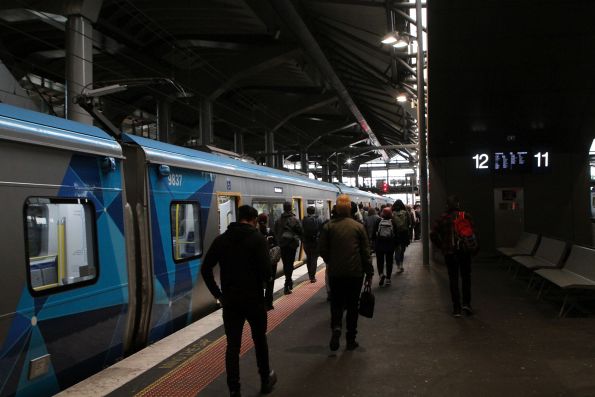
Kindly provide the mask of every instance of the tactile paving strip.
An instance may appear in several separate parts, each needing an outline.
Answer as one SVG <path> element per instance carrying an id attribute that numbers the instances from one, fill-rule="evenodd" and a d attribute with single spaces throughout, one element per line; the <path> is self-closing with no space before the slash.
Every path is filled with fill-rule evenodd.
<path id="1" fill-rule="evenodd" d="M 186 396 L 191 397 L 195 396 L 225 371 L 225 361 L 226 339 L 224 335 L 204 349 L 192 356 L 188 360 L 141 391 L 135 396 L 149 397 L 153 396 L 157 397 L 170 396 L 182 397 Z M 324 282 L 310 283 L 308 279 L 295 287 L 292 294 L 283 296 L 274 301 L 275 309 L 268 312 L 268 324 L 267 333 L 269 333 L 300 307 L 325 285 Z M 243 331 L 240 357 L 254 347 L 249 326 L 246 322 Z M 324 280 L 325 270 L 323 269 L 317 273 L 318 280 Z"/>

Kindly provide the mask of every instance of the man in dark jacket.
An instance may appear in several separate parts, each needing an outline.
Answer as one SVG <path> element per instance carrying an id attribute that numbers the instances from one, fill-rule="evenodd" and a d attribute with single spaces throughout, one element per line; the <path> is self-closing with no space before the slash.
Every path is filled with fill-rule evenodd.
<path id="1" fill-rule="evenodd" d="M 258 368 L 261 378 L 261 392 L 265 394 L 271 392 L 277 376 L 269 367 L 268 347 L 266 338 L 267 318 L 262 287 L 271 277 L 269 253 L 265 239 L 257 229 L 257 212 L 252 206 L 244 205 L 238 209 L 238 222 L 231 223 L 226 232 L 216 238 L 206 254 L 201 270 L 205 283 L 212 295 L 220 301 L 223 307 L 223 318 L 225 331 L 227 338 L 226 360 L 227 382 L 231 396 L 240 396 L 239 369 L 239 360 L 242 332 L 245 320 L 247 320 L 251 328 Z M 218 262 L 220 267 L 221 290 L 214 279 L 213 269 Z"/>
<path id="2" fill-rule="evenodd" d="M 450 196 L 447 200 L 447 209 L 433 225 L 430 237 L 434 245 L 442 251 L 448 271 L 451 296 L 453 307 L 453 317 L 461 317 L 463 311 L 466 315 L 472 315 L 473 311 L 471 307 L 471 259 L 472 253 L 465 250 L 458 246 L 455 228 L 455 221 L 459 215 L 468 219 L 472 225 L 472 222 L 470 214 L 460 209 L 460 199 L 456 196 Z M 459 288 L 459 274 L 462 282 L 462 306 Z"/>
<path id="3" fill-rule="evenodd" d="M 358 222 L 351 217 L 351 203 L 348 195 L 341 195 L 337 198 L 336 211 L 336 217 L 324 225 L 321 231 L 319 246 L 319 251 L 326 264 L 329 277 L 331 304 L 331 323 L 332 335 L 329 345 L 331 350 L 335 351 L 339 348 L 342 324 L 343 310 L 347 308 L 346 323 L 346 349 L 355 350 L 359 345 L 356 341 L 357 329 L 359 296 L 365 274 L 366 283 L 370 283 L 373 275 L 373 271 L 367 234 L 363 225 Z"/>
<path id="4" fill-rule="evenodd" d="M 307 267 L 310 280 L 313 283 L 317 281 L 315 276 L 319 254 L 318 251 L 318 245 L 320 230 L 322 222 L 318 215 L 315 214 L 315 207 L 309 206 L 307 209 L 307 216 L 302 221 L 303 235 L 302 239 L 305 253 L 307 257 Z"/>
<path id="5" fill-rule="evenodd" d="M 302 235 L 302 227 L 300 222 L 292 211 L 292 206 L 290 202 L 284 202 L 283 207 L 284 211 L 281 217 L 275 222 L 274 231 L 278 243 L 281 248 L 281 256 L 283 264 L 283 269 L 285 277 L 284 294 L 292 294 L 293 284 L 292 277 L 297 248 L 299 247 L 300 239 Z"/>

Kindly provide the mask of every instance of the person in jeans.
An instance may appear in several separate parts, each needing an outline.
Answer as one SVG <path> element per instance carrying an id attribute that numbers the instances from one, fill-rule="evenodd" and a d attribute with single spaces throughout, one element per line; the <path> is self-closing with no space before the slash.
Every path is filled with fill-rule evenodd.
<path id="1" fill-rule="evenodd" d="M 393 258 L 395 246 L 394 243 L 394 233 L 392 221 L 392 212 L 389 207 L 385 207 L 382 211 L 382 216 L 377 219 L 374 230 L 374 237 L 376 253 L 377 268 L 380 279 L 379 283 L 380 288 L 385 285 L 390 286 L 393 264 Z M 386 274 L 384 270 L 385 261 L 386 263 Z"/>
<path id="2" fill-rule="evenodd" d="M 299 247 L 300 239 L 302 235 L 302 227 L 300 222 L 292 211 L 292 206 L 290 202 L 284 202 L 283 207 L 284 211 L 281 217 L 275 222 L 274 231 L 278 243 L 281 248 L 281 256 L 283 264 L 283 269 L 285 277 L 284 294 L 292 294 L 293 282 L 292 277 L 297 248 Z"/>
<path id="3" fill-rule="evenodd" d="M 397 273 L 402 273 L 404 270 L 403 261 L 404 263 L 404 254 L 406 249 L 410 242 L 410 234 L 411 220 L 410 213 L 406 208 L 404 204 L 401 200 L 396 200 L 392 207 L 393 224 L 395 235 L 395 259 L 397 267 Z"/>
<path id="4" fill-rule="evenodd" d="M 226 360 L 227 383 L 232 397 L 241 396 L 240 385 L 239 357 L 244 323 L 247 319 L 250 326 L 255 349 L 258 370 L 261 378 L 261 392 L 265 394 L 270 393 L 277 379 L 275 372 L 270 369 L 266 334 L 267 326 L 267 315 L 264 302 L 263 284 L 271 278 L 270 258 L 266 240 L 257 229 L 257 210 L 245 204 L 238 209 L 238 222 L 232 222 L 226 232 L 216 237 L 205 256 L 201 271 L 205 284 L 213 296 L 221 302 L 223 309 L 223 319 L 225 332 L 227 337 Z M 220 267 L 221 289 L 214 280 L 213 269 L 218 263 Z"/>
<path id="5" fill-rule="evenodd" d="M 307 266 L 310 282 L 313 283 L 317 281 L 315 277 L 318 259 L 319 255 L 318 250 L 318 245 L 320 230 L 323 221 L 315 213 L 315 207 L 309 206 L 307 209 L 307 216 L 302 221 L 302 240 L 305 253 L 307 257 Z"/>
<path id="6" fill-rule="evenodd" d="M 442 251 L 448 271 L 451 297 L 453 308 L 453 316 L 457 317 L 461 317 L 463 311 L 466 315 L 472 315 L 473 311 L 471 307 L 471 253 L 464 250 L 457 244 L 456 233 L 454 226 L 455 221 L 461 212 L 471 223 L 472 221 L 470 214 L 460 209 L 460 199 L 456 196 L 450 196 L 447 200 L 447 209 L 433 225 L 430 237 L 435 246 Z M 462 287 L 462 302 L 459 286 L 459 278 L 460 276 Z"/>
<path id="7" fill-rule="evenodd" d="M 340 195 L 337 199 L 335 210 L 336 216 L 324 225 L 321 231 L 319 245 L 319 251 L 326 264 L 329 277 L 331 300 L 331 339 L 329 345 L 332 352 L 339 349 L 342 330 L 342 320 L 344 308 L 346 312 L 346 350 L 355 350 L 359 345 L 356 340 L 357 330 L 359 296 L 364 278 L 364 274 L 366 283 L 370 283 L 373 275 L 373 271 L 367 234 L 362 224 L 352 218 L 350 197 L 346 195 Z"/>

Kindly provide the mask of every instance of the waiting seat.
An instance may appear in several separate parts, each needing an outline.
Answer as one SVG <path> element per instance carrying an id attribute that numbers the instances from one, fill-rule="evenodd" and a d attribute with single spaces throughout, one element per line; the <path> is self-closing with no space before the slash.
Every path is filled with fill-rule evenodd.
<path id="1" fill-rule="evenodd" d="M 527 256 L 533 255 L 537 248 L 539 241 L 539 235 L 531 233 L 523 232 L 515 246 L 511 247 L 500 247 L 496 249 L 504 256 L 509 257 L 522 255 Z"/>
<path id="2" fill-rule="evenodd" d="M 534 270 L 548 268 L 555 268 L 560 267 L 563 259 L 567 251 L 568 244 L 566 242 L 546 237 L 542 237 L 536 252 L 531 256 L 513 256 L 512 259 L 519 264 L 527 269 Z"/>

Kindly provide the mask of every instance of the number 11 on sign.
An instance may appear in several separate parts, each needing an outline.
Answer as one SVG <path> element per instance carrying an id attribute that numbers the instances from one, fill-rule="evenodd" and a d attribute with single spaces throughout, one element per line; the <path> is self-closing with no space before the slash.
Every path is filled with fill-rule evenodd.
<path id="1" fill-rule="evenodd" d="M 537 160 L 537 167 L 544 167 L 544 168 L 549 166 L 549 152 L 543 152 L 545 153 L 538 152 L 532 157 L 535 157 Z"/>

